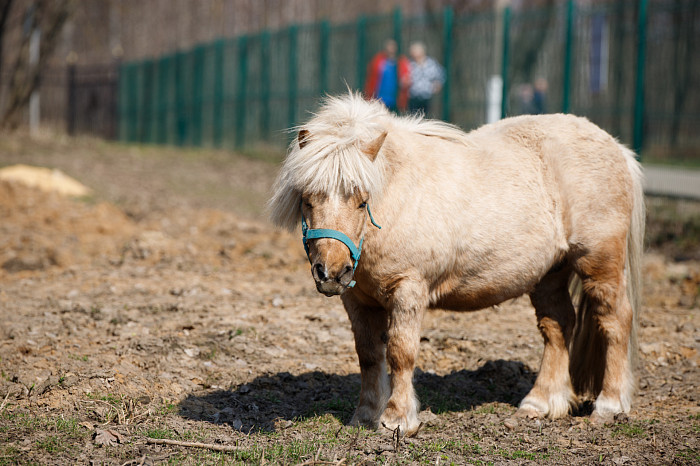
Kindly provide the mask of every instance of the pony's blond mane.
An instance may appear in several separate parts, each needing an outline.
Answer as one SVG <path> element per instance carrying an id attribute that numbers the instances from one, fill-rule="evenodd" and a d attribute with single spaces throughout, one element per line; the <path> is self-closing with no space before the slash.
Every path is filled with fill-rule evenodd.
<path id="1" fill-rule="evenodd" d="M 361 95 L 352 92 L 344 96 L 326 97 L 320 109 L 308 122 L 293 130 L 307 130 L 309 135 L 305 144 L 301 148 L 296 138 L 291 143 L 277 179 L 273 187 L 273 194 L 268 205 L 273 223 L 291 231 L 299 224 L 301 196 L 303 192 L 332 192 L 351 193 L 356 189 L 367 193 L 373 200 L 381 195 L 385 182 L 388 161 L 382 149 L 373 161 L 361 150 L 362 146 L 384 133 L 399 130 L 456 141 L 465 142 L 465 133 L 453 126 L 439 121 L 425 120 L 421 116 L 398 117 L 390 113 L 380 101 L 366 101 Z"/>

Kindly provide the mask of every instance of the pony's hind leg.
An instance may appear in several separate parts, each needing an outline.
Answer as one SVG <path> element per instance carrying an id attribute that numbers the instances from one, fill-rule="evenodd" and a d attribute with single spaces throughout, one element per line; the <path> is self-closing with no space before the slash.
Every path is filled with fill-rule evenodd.
<path id="1" fill-rule="evenodd" d="M 385 408 L 389 395 L 389 384 L 386 366 L 385 347 L 384 341 L 387 329 L 388 319 L 386 311 L 382 308 L 373 308 L 367 307 L 352 298 L 350 293 L 345 293 L 342 298 L 351 323 L 361 371 L 361 389 L 359 402 L 351 422 L 352 425 L 360 425 L 371 428 L 377 428 L 380 416 Z"/>
<path id="2" fill-rule="evenodd" d="M 561 265 L 557 271 L 552 271 L 545 276 L 530 295 L 531 300 L 535 308 L 538 326 L 544 340 L 544 349 L 539 374 L 532 389 L 523 400 L 516 415 L 520 417 L 546 417 L 557 418 L 567 414 L 571 405 L 576 401 L 569 374 L 569 354 L 568 349 L 575 321 L 575 313 L 568 290 L 568 281 L 572 270 L 568 265 Z"/>
<path id="3" fill-rule="evenodd" d="M 599 243 L 599 247 L 578 259 L 575 265 L 577 272 L 582 280 L 583 294 L 572 351 L 571 371 L 574 387 L 578 393 L 592 393 L 596 398 L 592 422 L 609 421 L 614 414 L 629 411 L 634 387 L 634 380 L 632 364 L 631 339 L 633 320 L 633 312 L 626 293 L 625 260 L 625 236 Z"/>

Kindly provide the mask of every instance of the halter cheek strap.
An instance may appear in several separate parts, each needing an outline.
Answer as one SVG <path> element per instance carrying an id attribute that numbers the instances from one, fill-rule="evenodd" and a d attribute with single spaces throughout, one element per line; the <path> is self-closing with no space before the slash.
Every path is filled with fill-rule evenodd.
<path id="1" fill-rule="evenodd" d="M 353 263 L 353 274 L 357 267 L 361 254 L 362 246 L 364 238 L 361 238 L 358 246 L 344 233 L 336 230 L 328 229 L 309 229 L 305 218 L 302 212 L 301 216 L 302 234 L 302 238 L 305 251 L 310 262 L 308 241 L 312 239 L 329 238 L 341 241 L 349 249 Z M 382 229 L 375 221 L 372 215 L 368 203 L 367 210 L 372 224 L 379 229 Z M 353 279 L 348 285 L 349 288 L 354 287 L 356 283 Z"/>

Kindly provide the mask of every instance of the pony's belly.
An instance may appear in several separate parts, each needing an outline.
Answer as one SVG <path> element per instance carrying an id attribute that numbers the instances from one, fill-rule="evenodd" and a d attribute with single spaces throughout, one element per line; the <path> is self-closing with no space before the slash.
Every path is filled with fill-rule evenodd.
<path id="1" fill-rule="evenodd" d="M 442 281 L 431 288 L 430 297 L 430 307 L 456 311 L 472 311 L 490 307 L 520 296 L 532 290 L 541 277 L 534 273 L 532 276 L 522 275 L 518 277 L 508 277 L 504 275 L 499 278 L 494 277 L 484 280 L 453 277 L 452 279 Z"/>
<path id="2" fill-rule="evenodd" d="M 500 292 L 492 293 L 485 291 L 479 293 L 470 290 L 462 292 L 456 292 L 440 297 L 436 301 L 431 300 L 430 307 L 454 311 L 474 311 L 490 307 L 511 299 L 515 298 L 525 293 L 525 291 L 506 293 Z"/>

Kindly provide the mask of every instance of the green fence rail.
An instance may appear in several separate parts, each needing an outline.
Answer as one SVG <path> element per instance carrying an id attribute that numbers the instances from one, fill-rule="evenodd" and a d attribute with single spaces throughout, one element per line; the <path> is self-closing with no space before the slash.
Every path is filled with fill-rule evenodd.
<path id="1" fill-rule="evenodd" d="M 652 160 L 700 161 L 700 60 L 696 60 L 700 44 L 700 2 L 689 0 L 613 0 L 593 3 L 568 0 L 549 7 L 458 15 L 451 9 L 415 17 L 407 16 L 397 9 L 389 15 L 361 16 L 352 23 L 334 24 L 324 21 L 216 41 L 151 60 L 122 63 L 119 87 L 119 139 L 129 142 L 233 148 L 260 145 L 283 146 L 291 136 L 286 130 L 307 119 L 323 94 L 336 94 L 363 88 L 367 64 L 388 37 L 396 39 L 403 54 L 414 40 L 425 42 L 429 54 L 440 61 L 446 69 L 446 83 L 433 101 L 432 116 L 451 121 L 468 131 L 486 122 L 487 81 L 499 75 L 503 86 L 500 102 L 502 117 L 532 111 L 528 106 L 535 81 L 547 82 L 545 112 L 568 112 L 586 116 Z"/>

